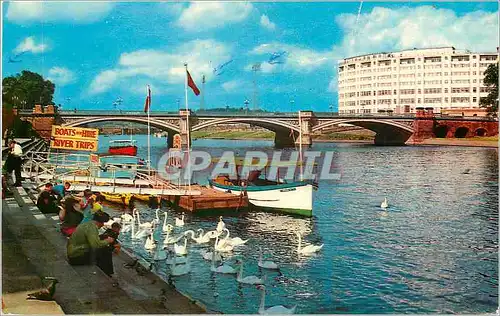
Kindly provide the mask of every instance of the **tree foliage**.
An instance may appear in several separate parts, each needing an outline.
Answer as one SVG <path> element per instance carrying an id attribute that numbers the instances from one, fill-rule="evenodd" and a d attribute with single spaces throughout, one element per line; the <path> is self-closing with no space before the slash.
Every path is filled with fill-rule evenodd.
<path id="1" fill-rule="evenodd" d="M 25 70 L 24 69 L 21 73 L 14 76 L 7 77 L 2 80 L 3 89 L 2 100 L 4 106 L 12 107 L 16 107 L 20 109 L 33 109 L 36 104 L 46 105 L 52 103 L 55 86 L 51 81 L 45 79 L 39 74 Z"/>
<path id="2" fill-rule="evenodd" d="M 488 66 L 488 67 L 484 73 L 485 76 L 483 81 L 485 86 L 489 87 L 490 89 L 489 95 L 480 99 L 480 106 L 488 108 L 489 113 L 496 113 L 498 110 L 498 79 L 499 81 L 498 72 L 499 68 L 498 63 L 496 63 Z"/>

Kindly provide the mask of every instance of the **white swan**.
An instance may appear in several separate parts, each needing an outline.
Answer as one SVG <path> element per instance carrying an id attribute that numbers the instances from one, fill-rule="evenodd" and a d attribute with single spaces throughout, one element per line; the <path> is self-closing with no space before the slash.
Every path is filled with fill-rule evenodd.
<path id="1" fill-rule="evenodd" d="M 255 276 L 249 276 L 243 277 L 243 261 L 240 262 L 240 268 L 237 277 L 237 282 L 245 284 L 255 284 L 253 285 L 259 284 L 263 284 L 264 282 L 262 279 Z"/>
<path id="2" fill-rule="evenodd" d="M 134 217 L 131 215 L 127 213 L 125 213 L 120 216 L 123 222 L 130 222 L 134 221 Z"/>
<path id="3" fill-rule="evenodd" d="M 132 225 L 123 225 L 120 231 L 122 233 L 126 233 L 130 231 L 131 231 L 132 227 Z"/>
<path id="4" fill-rule="evenodd" d="M 195 241 L 198 244 L 208 243 L 210 240 L 210 236 L 208 235 L 203 235 L 203 231 L 202 229 L 198 229 L 198 231 L 202 230 L 201 231 L 198 237 L 195 237 L 195 232 L 192 230 L 185 231 L 184 234 L 186 236 L 190 234 L 191 234 L 191 239 Z"/>
<path id="5" fill-rule="evenodd" d="M 231 238 L 229 238 L 230 234 L 229 230 L 226 228 L 222 229 L 227 232 L 227 234 L 223 240 L 221 242 L 225 243 L 225 244 L 227 243 L 234 247 L 237 246 L 239 246 L 244 244 L 249 240 L 243 240 L 239 237 Z"/>
<path id="6" fill-rule="evenodd" d="M 230 252 L 235 248 L 231 244 L 222 242 L 219 242 L 219 236 L 216 237 L 215 245 L 215 249 L 219 252 Z"/>
<path id="7" fill-rule="evenodd" d="M 203 253 L 202 254 L 204 260 L 211 261 L 215 256 L 215 260 L 218 261 L 222 261 L 222 255 L 218 252 L 211 252 L 207 251 Z"/>
<path id="8" fill-rule="evenodd" d="M 220 265 L 216 267 L 215 264 L 215 257 L 217 256 L 212 256 L 211 268 L 210 269 L 212 272 L 224 274 L 236 274 L 237 272 L 237 270 L 230 266 L 225 263 L 221 263 Z"/>
<path id="9" fill-rule="evenodd" d="M 388 207 L 388 203 L 387 198 L 384 198 L 384 201 L 382 202 L 380 207 L 384 209 Z"/>
<path id="10" fill-rule="evenodd" d="M 265 269 L 269 269 L 278 270 L 279 268 L 279 266 L 277 264 L 272 261 L 262 261 L 263 258 L 262 249 L 263 248 L 259 247 L 259 257 L 258 266 Z"/>
<path id="11" fill-rule="evenodd" d="M 153 239 L 152 234 L 149 234 L 148 238 L 146 240 L 144 247 L 147 250 L 151 250 L 155 248 L 156 246 Z"/>
<path id="12" fill-rule="evenodd" d="M 137 233 L 135 230 L 135 219 L 132 223 L 132 227 L 131 238 L 134 239 L 140 239 L 146 237 L 149 233 L 149 229 L 144 228 L 140 229 L 138 229 Z M 134 214 L 134 218 L 136 216 L 135 212 Z"/>
<path id="13" fill-rule="evenodd" d="M 176 256 L 174 252 L 170 250 L 169 251 L 170 255 L 168 259 L 167 257 L 166 264 L 172 264 L 175 260 L 175 264 L 186 264 L 187 262 L 187 257 L 183 257 Z"/>
<path id="14" fill-rule="evenodd" d="M 186 259 L 186 265 L 176 265 L 177 261 L 175 255 L 172 259 L 172 262 L 170 267 L 171 273 L 171 275 L 175 276 L 179 276 L 187 274 L 190 272 L 190 267 Z"/>
<path id="15" fill-rule="evenodd" d="M 155 220 L 154 218 L 152 222 L 156 223 L 154 224 L 158 224 L 160 223 L 159 212 L 160 209 L 158 208 L 156 209 L 155 210 Z"/>
<path id="16" fill-rule="evenodd" d="M 225 222 L 224 224 L 223 218 L 221 215 L 219 218 L 219 222 L 218 222 L 216 230 L 217 232 L 221 232 L 223 231 L 225 227 Z"/>
<path id="17" fill-rule="evenodd" d="M 141 228 L 150 228 L 154 225 L 152 224 L 154 223 L 150 222 L 141 223 L 140 217 L 140 213 L 139 210 L 135 209 L 134 209 L 136 214 L 138 225 Z"/>
<path id="18" fill-rule="evenodd" d="M 120 223 L 122 222 L 122 218 L 120 217 L 115 217 L 111 219 L 115 222 Z"/>
<path id="19" fill-rule="evenodd" d="M 302 237 L 300 233 L 298 231 L 296 234 L 298 237 L 298 243 L 297 250 L 298 254 L 309 255 L 307 254 L 312 254 L 320 250 L 324 245 L 324 244 L 319 245 L 321 246 L 312 245 L 308 245 L 304 247 L 302 247 Z"/>
<path id="20" fill-rule="evenodd" d="M 257 288 L 262 291 L 260 305 L 258 311 L 259 314 L 294 314 L 297 306 L 293 306 L 292 308 L 286 308 L 285 306 L 279 305 L 270 307 L 266 309 L 265 306 L 266 287 L 263 285 L 258 285 Z"/>
<path id="21" fill-rule="evenodd" d="M 173 230 L 173 226 L 169 224 L 167 224 L 168 228 L 167 229 L 167 233 L 163 242 L 164 245 L 172 244 L 177 242 L 184 237 L 184 234 L 180 234 L 179 236 L 175 237 L 170 237 L 170 234 Z"/>
<path id="22" fill-rule="evenodd" d="M 175 221 L 175 226 L 179 227 L 183 227 L 184 225 L 184 216 L 185 218 L 184 212 L 181 217 L 182 218 L 177 218 L 176 216 Z"/>
<path id="23" fill-rule="evenodd" d="M 186 255 L 187 253 L 187 239 L 188 238 L 184 237 L 184 245 L 182 245 L 174 244 L 174 250 L 177 255 Z"/>
<path id="24" fill-rule="evenodd" d="M 157 261 L 161 261 L 166 259 L 167 257 L 167 255 L 163 247 L 157 247 L 157 250 L 154 255 L 153 260 Z"/>
<path id="25" fill-rule="evenodd" d="M 165 232 L 167 232 L 168 228 L 167 221 L 168 213 L 166 212 L 164 212 L 164 219 L 162 227 L 162 231 Z M 170 227 L 171 225 L 173 229 L 173 227 L 171 224 Z"/>

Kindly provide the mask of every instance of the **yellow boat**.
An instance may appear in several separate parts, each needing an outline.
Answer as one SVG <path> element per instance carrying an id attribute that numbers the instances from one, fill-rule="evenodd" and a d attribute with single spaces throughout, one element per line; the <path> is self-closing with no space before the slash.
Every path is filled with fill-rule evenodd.
<path id="1" fill-rule="evenodd" d="M 106 201 L 122 205 L 127 206 L 129 205 L 132 194 L 122 193 L 124 194 L 116 193 L 109 193 L 101 192 L 100 194 L 105 197 Z"/>
<path id="2" fill-rule="evenodd" d="M 133 197 L 138 200 L 148 203 L 149 203 L 149 201 L 150 195 L 146 194 L 134 194 Z"/>

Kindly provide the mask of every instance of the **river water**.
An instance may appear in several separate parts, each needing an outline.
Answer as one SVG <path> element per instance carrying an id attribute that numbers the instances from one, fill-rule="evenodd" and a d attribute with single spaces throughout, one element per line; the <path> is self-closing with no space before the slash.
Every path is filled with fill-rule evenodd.
<path id="1" fill-rule="evenodd" d="M 462 147 L 376 147 L 371 145 L 320 143 L 312 145 L 314 150 L 334 151 L 334 169 L 341 174 L 340 180 L 320 180 L 314 203 L 314 218 L 306 219 L 266 213 L 252 213 L 223 217 L 230 234 L 249 240 L 245 246 L 237 248 L 227 262 L 235 267 L 235 259 L 244 259 L 244 275 L 266 276 L 266 305 L 297 305 L 297 313 L 477 313 L 494 312 L 498 305 L 498 149 Z M 238 284 L 234 276 L 210 273 L 210 262 L 203 260 L 200 253 L 207 248 L 191 244 L 188 255 L 192 269 L 189 275 L 174 278 L 176 287 L 213 310 L 225 313 L 257 313 L 261 293 L 255 286 Z M 193 148 L 217 154 L 225 150 L 236 150 L 241 154 L 246 150 L 272 150 L 272 141 L 197 140 L 193 142 Z M 306 243 L 325 244 L 316 256 L 299 258 L 296 253 L 296 231 L 303 231 Z M 186 229 L 216 229 L 216 217 L 197 217 L 186 214 Z M 264 248 L 264 256 L 280 264 L 282 273 L 258 270 L 258 246 Z M 126 246 L 149 262 L 153 256 L 143 249 L 144 240 L 132 242 L 125 232 L 121 238 Z M 165 152 L 164 139 L 152 138 L 152 160 L 156 161 Z M 161 277 L 168 278 L 169 267 L 163 261 L 154 268 Z M 140 144 L 139 155 L 146 157 L 145 136 L 136 136 Z M 153 219 L 153 212 L 141 205 L 143 219 Z M 385 196 L 390 206 L 385 213 L 379 207 Z M 169 214 L 168 222 L 172 223 L 177 212 L 165 209 Z M 103 137 L 100 143 L 104 150 L 108 139 L 121 137 Z M 113 215 L 116 210 L 108 208 Z"/>

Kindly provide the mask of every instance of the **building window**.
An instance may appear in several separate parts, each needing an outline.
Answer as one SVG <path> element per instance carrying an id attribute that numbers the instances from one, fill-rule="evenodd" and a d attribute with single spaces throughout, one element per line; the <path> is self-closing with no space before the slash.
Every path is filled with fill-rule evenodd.
<path id="1" fill-rule="evenodd" d="M 473 79 L 473 83 L 476 83 L 478 81 L 475 79 Z"/>
<path id="2" fill-rule="evenodd" d="M 394 90 L 393 94 L 394 93 L 395 96 L 397 94 L 397 90 Z"/>
<path id="3" fill-rule="evenodd" d="M 444 88 L 444 93 L 448 93 L 448 88 Z"/>
<path id="4" fill-rule="evenodd" d="M 444 102 L 448 102 L 448 97 L 445 97 L 444 100 Z"/>
<path id="5" fill-rule="evenodd" d="M 477 89 L 476 87 L 473 87 L 473 91 L 471 92 L 476 93 Z"/>
<path id="6" fill-rule="evenodd" d="M 421 99 L 419 97 L 418 99 L 418 103 L 421 103 Z"/>
<path id="7" fill-rule="evenodd" d="M 477 97 L 473 97 L 472 103 L 473 102 L 477 102 Z"/>
<path id="8" fill-rule="evenodd" d="M 448 72 L 444 72 L 444 75 L 447 76 L 448 74 Z"/>

